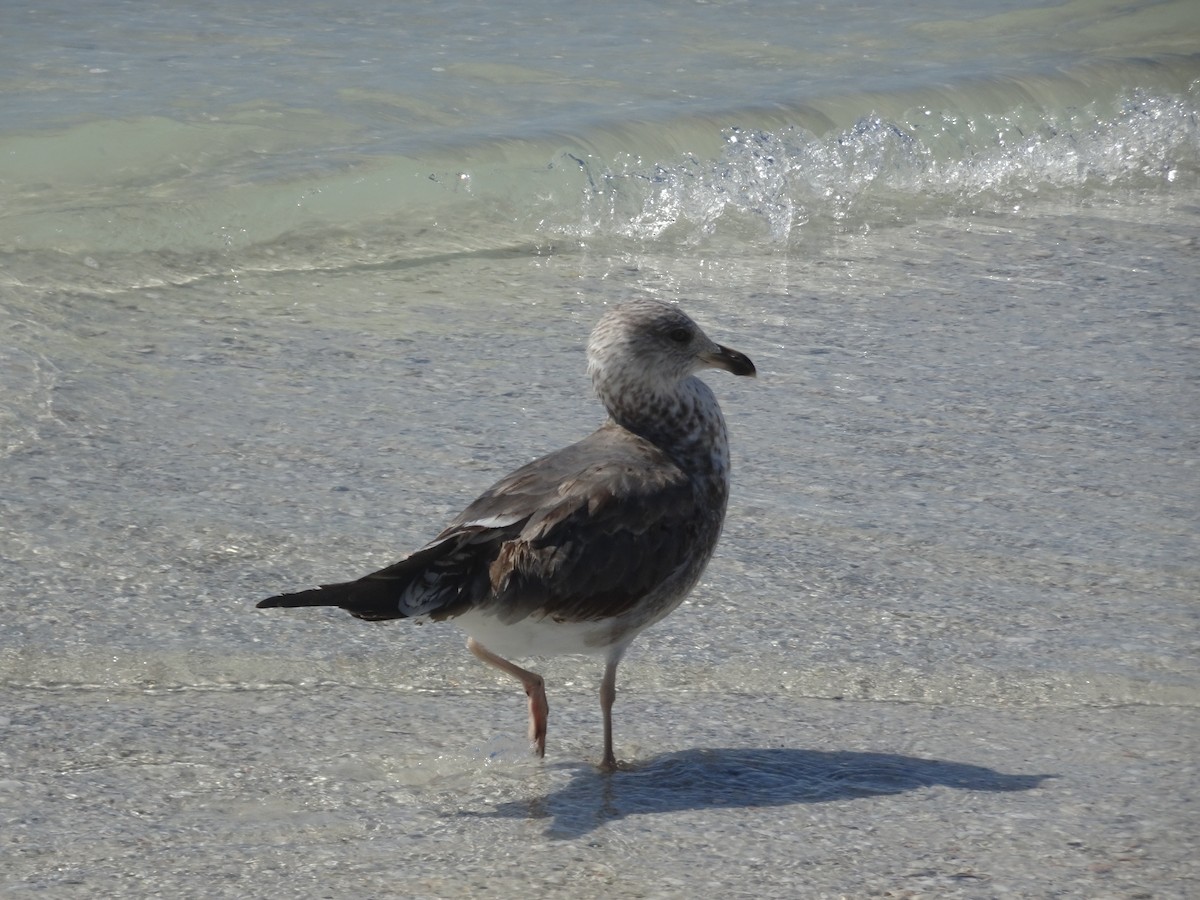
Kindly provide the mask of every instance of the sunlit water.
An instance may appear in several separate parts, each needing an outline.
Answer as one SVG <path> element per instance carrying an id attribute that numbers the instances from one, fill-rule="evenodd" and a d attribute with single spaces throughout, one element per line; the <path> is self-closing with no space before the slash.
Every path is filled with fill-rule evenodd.
<path id="1" fill-rule="evenodd" d="M 1195 788 L 1198 407 L 1196 395 L 1200 36 L 1189 4 L 911 4 L 903 10 L 799 4 L 382 4 L 332 16 L 324 5 L 163 7 L 106 2 L 0 13 L 0 603 L 0 893 L 16 896 L 461 896 L 481 892 L 590 896 L 1190 896 L 1198 890 L 1186 799 Z M 368 626 L 334 611 L 254 611 L 260 596 L 372 571 L 422 543 L 499 474 L 586 433 L 601 416 L 584 374 L 583 341 L 605 306 L 640 292 L 681 302 L 715 337 L 756 360 L 757 382 L 708 375 L 731 425 L 735 472 L 727 534 L 701 586 L 677 613 L 638 640 L 621 670 L 616 749 L 632 771 L 599 776 L 598 661 L 541 659 L 552 706 L 547 760 L 527 756 L 521 691 L 475 662 L 452 627 Z"/>

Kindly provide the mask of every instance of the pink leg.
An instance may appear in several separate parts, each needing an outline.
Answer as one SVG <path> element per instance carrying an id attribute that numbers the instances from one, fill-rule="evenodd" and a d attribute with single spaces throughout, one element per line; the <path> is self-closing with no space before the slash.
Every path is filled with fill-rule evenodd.
<path id="1" fill-rule="evenodd" d="M 604 754 L 600 766 L 601 771 L 610 773 L 618 770 L 619 765 L 615 757 L 613 745 L 612 710 L 616 695 L 616 675 L 617 667 L 625 651 L 623 646 L 611 652 L 606 665 L 600 688 L 600 696 L 603 724 Z"/>
<path id="2" fill-rule="evenodd" d="M 539 758 L 544 756 L 547 733 L 548 705 L 542 676 L 522 668 L 488 650 L 472 637 L 467 640 L 467 648 L 480 660 L 503 671 L 521 682 L 529 699 L 529 713 L 530 717 L 529 738 Z"/>
<path id="3" fill-rule="evenodd" d="M 600 695 L 603 723 L 604 755 L 599 768 L 605 772 L 615 772 L 618 767 L 613 748 L 612 721 L 612 710 L 616 693 L 615 686 L 617 661 L 613 660 L 607 664 L 601 684 Z"/>

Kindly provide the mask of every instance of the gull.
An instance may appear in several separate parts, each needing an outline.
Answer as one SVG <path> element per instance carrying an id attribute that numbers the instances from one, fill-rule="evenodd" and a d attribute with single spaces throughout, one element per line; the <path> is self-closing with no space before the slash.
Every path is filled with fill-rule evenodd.
<path id="1" fill-rule="evenodd" d="M 672 612 L 695 586 L 715 550 L 724 520 L 730 486 L 730 454 L 726 425 L 713 391 L 695 374 L 710 367 L 741 376 L 756 376 L 755 366 L 746 355 L 715 343 L 676 305 L 644 298 L 615 305 L 600 318 L 587 343 L 588 372 L 609 419 L 583 440 L 539 458 L 496 482 L 430 542 L 393 565 L 354 580 L 271 597 L 256 604 L 259 608 L 335 606 L 365 620 L 413 619 L 452 622 L 468 635 L 467 647 L 477 658 L 519 680 L 529 700 L 530 740 L 537 755 L 544 757 L 549 710 L 543 677 L 510 659 L 575 654 L 603 654 L 605 666 L 599 692 L 603 723 L 603 772 L 619 769 L 613 746 L 612 714 L 618 665 L 634 637 Z"/>

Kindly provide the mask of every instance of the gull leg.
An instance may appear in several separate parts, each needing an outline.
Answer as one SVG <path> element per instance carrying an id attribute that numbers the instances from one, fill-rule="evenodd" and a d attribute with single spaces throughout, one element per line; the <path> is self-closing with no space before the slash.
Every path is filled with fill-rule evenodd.
<path id="1" fill-rule="evenodd" d="M 608 772 L 613 772 L 617 770 L 618 766 L 613 747 L 612 718 L 612 709 L 616 695 L 616 674 L 617 668 L 624 651 L 624 647 L 612 654 L 607 661 L 600 688 L 600 699 L 603 721 L 604 754 L 600 766 L 601 771 Z"/>
<path id="2" fill-rule="evenodd" d="M 481 661 L 501 670 L 521 682 L 529 699 L 529 713 L 530 717 L 529 738 L 539 758 L 544 756 L 547 732 L 547 722 L 549 709 L 544 687 L 544 678 L 538 674 L 522 668 L 490 651 L 472 637 L 467 640 L 467 648 Z"/>

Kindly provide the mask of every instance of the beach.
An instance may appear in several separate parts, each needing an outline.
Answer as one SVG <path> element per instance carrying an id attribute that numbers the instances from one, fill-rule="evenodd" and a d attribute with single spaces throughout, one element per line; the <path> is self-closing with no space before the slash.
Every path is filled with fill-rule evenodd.
<path id="1" fill-rule="evenodd" d="M 1200 55 L 1188 4 L 1037 4 L 915 5 L 891 24 L 815 6 L 620 5 L 620 14 L 521 2 L 490 16 L 467 4 L 369 6 L 339 18 L 310 3 L 279 13 L 167 8 L 140 17 L 104 1 L 76 21 L 52 7 L 14 17 L 0 46 L 10 101 L 0 126 L 0 896 L 233 897 L 683 896 L 1188 898 L 1200 891 L 1196 818 L 1198 521 L 1197 276 L 1200 272 Z M 639 638 L 621 666 L 614 718 L 617 753 L 629 770 L 600 774 L 599 658 L 537 659 L 552 707 L 546 760 L 529 754 L 521 689 L 472 658 L 453 624 L 362 623 L 336 610 L 255 610 L 262 597 L 367 574 L 419 547 L 502 474 L 589 433 L 604 417 L 584 371 L 587 334 L 606 307 L 637 295 L 677 302 L 715 339 L 755 360 L 757 380 L 705 373 L 729 424 L 734 476 L 724 536 L 699 586 L 674 614 Z"/>

